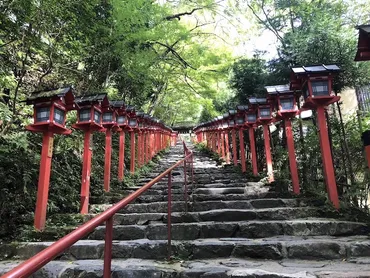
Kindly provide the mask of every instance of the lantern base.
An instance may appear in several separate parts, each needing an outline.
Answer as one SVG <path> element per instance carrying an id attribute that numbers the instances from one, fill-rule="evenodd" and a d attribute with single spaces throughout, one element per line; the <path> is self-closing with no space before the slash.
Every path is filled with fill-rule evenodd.
<path id="1" fill-rule="evenodd" d="M 281 112 L 283 111 L 279 111 L 278 110 L 276 119 L 280 120 L 283 119 L 289 119 L 293 118 L 300 113 L 298 112 L 300 111 L 287 111 Z"/>
<path id="2" fill-rule="evenodd" d="M 319 96 L 317 97 L 307 97 L 303 106 L 302 107 L 302 108 L 307 109 L 314 109 L 318 107 L 319 106 L 326 106 L 339 101 L 340 100 L 340 96 Z"/>
<path id="3" fill-rule="evenodd" d="M 77 123 L 72 125 L 72 127 L 79 130 L 88 131 L 88 130 L 93 131 L 100 131 L 105 129 L 100 125 L 94 122 L 90 122 L 88 123 Z"/>
<path id="4" fill-rule="evenodd" d="M 26 126 L 26 129 L 32 132 L 50 132 L 55 134 L 68 135 L 72 133 L 72 130 L 66 128 L 58 124 L 54 123 L 48 123 L 46 124 L 34 124 Z"/>

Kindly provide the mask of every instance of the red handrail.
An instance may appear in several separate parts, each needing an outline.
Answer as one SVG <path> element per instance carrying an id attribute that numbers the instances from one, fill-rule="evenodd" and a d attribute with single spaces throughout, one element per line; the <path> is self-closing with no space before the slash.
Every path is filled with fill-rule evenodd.
<path id="1" fill-rule="evenodd" d="M 130 195 L 102 213 L 85 223 L 78 228 L 54 243 L 42 251 L 26 261 L 22 263 L 9 272 L 3 275 L 1 278 L 18 278 L 27 277 L 34 273 L 57 256 L 66 249 L 72 246 L 74 243 L 83 238 L 97 227 L 105 222 L 106 222 L 105 246 L 104 261 L 104 278 L 111 277 L 111 256 L 112 244 L 113 222 L 113 216 L 118 212 L 167 175 L 168 175 L 168 216 L 168 232 L 169 230 L 168 245 L 169 256 L 170 258 L 171 246 L 171 174 L 172 170 L 183 164 L 186 168 L 186 160 L 190 159 L 193 160 L 193 153 L 186 148 L 188 154 L 181 160 L 176 163 L 161 174 Z M 185 142 L 184 145 L 186 147 Z"/>

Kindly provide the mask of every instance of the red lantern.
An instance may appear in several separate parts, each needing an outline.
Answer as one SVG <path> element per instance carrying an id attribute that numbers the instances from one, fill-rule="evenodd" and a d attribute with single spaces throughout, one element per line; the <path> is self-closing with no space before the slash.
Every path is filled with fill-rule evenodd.
<path id="1" fill-rule="evenodd" d="M 35 132 L 43 132 L 43 138 L 40 167 L 37 196 L 34 225 L 37 230 L 43 230 L 45 227 L 48 196 L 50 177 L 51 164 L 53 149 L 53 139 L 54 134 L 70 134 L 71 130 L 67 129 L 65 125 L 66 121 L 66 114 L 68 110 L 73 109 L 74 105 L 74 96 L 72 87 L 48 91 L 36 92 L 31 94 L 31 97 L 26 100 L 27 105 L 33 104 L 34 108 L 34 123 L 26 127 L 26 129 Z"/>
<path id="2" fill-rule="evenodd" d="M 91 134 L 95 131 L 103 131 L 104 129 L 101 123 L 101 107 L 109 104 L 106 94 L 101 94 L 97 95 L 91 95 L 79 97 L 75 100 L 77 112 L 77 122 L 72 126 L 76 129 L 83 130 L 84 132 L 84 140 L 83 163 L 82 171 L 81 192 L 81 199 L 80 214 L 87 214 L 88 212 L 90 189 L 91 163 L 93 152 L 92 144 L 93 134 Z"/>
<path id="3" fill-rule="evenodd" d="M 337 65 L 320 65 L 318 66 L 312 66 L 296 67 L 292 68 L 292 77 L 294 82 L 299 79 L 302 85 L 302 89 L 305 100 L 303 107 L 305 109 L 316 109 L 319 127 L 320 143 L 325 177 L 329 198 L 333 202 L 334 207 L 339 208 L 339 202 L 336 182 L 334 169 L 331 151 L 326 120 L 325 111 L 326 106 L 338 101 L 341 97 L 335 96 L 332 92 L 332 84 L 333 76 L 341 70 Z"/>
<path id="4" fill-rule="evenodd" d="M 360 25 L 362 26 L 357 26 L 358 31 L 359 29 L 358 49 L 355 57 L 355 61 L 366 61 L 370 60 L 370 25 Z"/>

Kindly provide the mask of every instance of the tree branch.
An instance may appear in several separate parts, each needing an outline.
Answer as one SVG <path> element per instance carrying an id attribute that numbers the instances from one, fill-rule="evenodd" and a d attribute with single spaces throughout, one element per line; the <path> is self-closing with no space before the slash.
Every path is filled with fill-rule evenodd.
<path id="1" fill-rule="evenodd" d="M 172 15 L 168 16 L 167 15 L 164 19 L 169 21 L 171 20 L 176 19 L 180 20 L 182 16 L 191 15 L 195 12 L 199 10 L 205 9 L 203 8 L 205 7 L 198 7 L 200 8 L 195 8 L 189 12 L 185 12 Z"/>

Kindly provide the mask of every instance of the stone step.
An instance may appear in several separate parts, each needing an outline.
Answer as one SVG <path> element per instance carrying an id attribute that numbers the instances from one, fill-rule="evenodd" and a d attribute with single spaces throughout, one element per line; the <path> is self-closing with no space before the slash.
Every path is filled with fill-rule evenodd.
<path id="1" fill-rule="evenodd" d="M 217 209 L 257 209 L 264 208 L 287 207 L 303 207 L 307 206 L 304 199 L 249 199 L 251 200 L 239 201 L 218 201 L 188 202 L 188 211 L 207 211 Z M 129 204 L 123 211 L 133 213 L 146 212 L 167 212 L 167 201 L 162 202 L 146 203 L 137 203 Z M 180 201 L 174 200 L 172 202 L 172 211 L 180 211 L 184 212 L 184 197 L 185 196 L 181 195 Z M 90 208 L 90 212 L 99 212 L 103 211 L 112 206 L 111 204 L 93 204 Z"/>
<path id="2" fill-rule="evenodd" d="M 319 236 L 328 235 L 333 236 L 356 235 L 364 235 L 369 234 L 370 230 L 365 224 L 361 223 L 341 221 L 330 219 L 294 219 L 296 220 L 264 221 L 219 222 L 178 223 L 172 224 L 172 240 L 193 240 L 203 238 L 230 238 L 234 237 L 241 238 L 262 238 L 282 235 L 295 236 Z M 167 224 L 159 223 L 161 224 L 139 225 L 115 225 L 113 229 L 113 240 L 130 240 L 147 238 L 153 240 L 163 240 L 167 239 Z M 105 226 L 99 226 L 89 237 L 89 239 L 102 240 L 105 238 Z"/>
<path id="3" fill-rule="evenodd" d="M 338 259 L 347 260 L 353 257 L 370 257 L 370 239 L 366 236 L 337 237 L 325 236 L 318 236 L 314 237 L 310 236 L 297 237 L 287 236 L 280 236 L 271 238 L 255 239 L 238 238 L 204 239 L 200 239 L 188 241 L 182 241 L 172 240 L 172 255 L 180 259 L 191 260 L 226 258 L 246 258 L 275 260 L 290 259 L 319 260 L 324 259 L 331 260 Z M 167 240 L 156 240 L 140 239 L 129 241 L 113 241 L 112 257 L 122 259 L 130 258 L 164 260 L 167 256 Z M 62 260 L 75 260 L 98 259 L 103 258 L 104 240 L 80 240 L 62 254 L 55 259 Z M 45 248 L 51 245 L 54 242 L 32 242 L 7 245 L 2 245 L 1 255 L 3 260 L 18 259 L 22 260 L 30 258 Z"/>
<path id="4" fill-rule="evenodd" d="M 287 208 L 267 209 L 263 209 L 244 211 L 237 213 L 230 211 L 221 212 L 217 211 L 203 212 L 190 212 L 186 214 L 182 212 L 173 212 L 171 217 L 172 219 L 172 223 L 186 223 L 212 221 L 225 221 L 223 222 L 234 221 L 259 220 L 289 220 L 297 218 L 320 217 L 319 211 L 315 208 L 305 208 Z M 159 213 L 148 213 L 144 212 L 142 213 L 136 213 L 116 214 L 114 217 L 114 221 L 115 225 L 147 225 L 153 223 L 167 223 L 167 212 Z M 86 215 L 86 219 L 90 219 L 97 215 L 93 214 Z"/>
<path id="5" fill-rule="evenodd" d="M 133 259 L 117 259 L 112 261 L 112 277 L 149 278 L 159 277 L 166 278 L 368 278 L 370 271 L 370 261 L 366 260 L 366 264 L 360 263 L 356 260 L 343 261 L 339 260 L 310 260 L 312 261 L 286 259 L 279 262 L 267 260 L 267 261 L 248 259 L 230 258 L 226 259 L 200 260 L 195 262 L 189 261 L 173 261 L 169 262 L 153 260 Z M 104 261 L 97 259 L 95 260 L 80 260 L 67 262 L 61 261 L 52 261 L 42 268 L 33 278 L 47 278 L 64 277 L 77 278 L 102 277 Z M 17 265 L 22 261 L 5 261 L 0 263 L 0 276 Z"/>
<path id="6" fill-rule="evenodd" d="M 209 194 L 192 194 L 193 200 L 194 201 L 202 202 L 205 201 L 217 200 L 221 201 L 242 200 L 258 199 L 267 198 L 279 198 L 283 195 L 282 194 L 277 192 L 270 191 L 268 192 L 259 193 L 251 194 L 213 194 L 215 195 Z M 288 194 L 287 197 L 289 196 Z"/>

